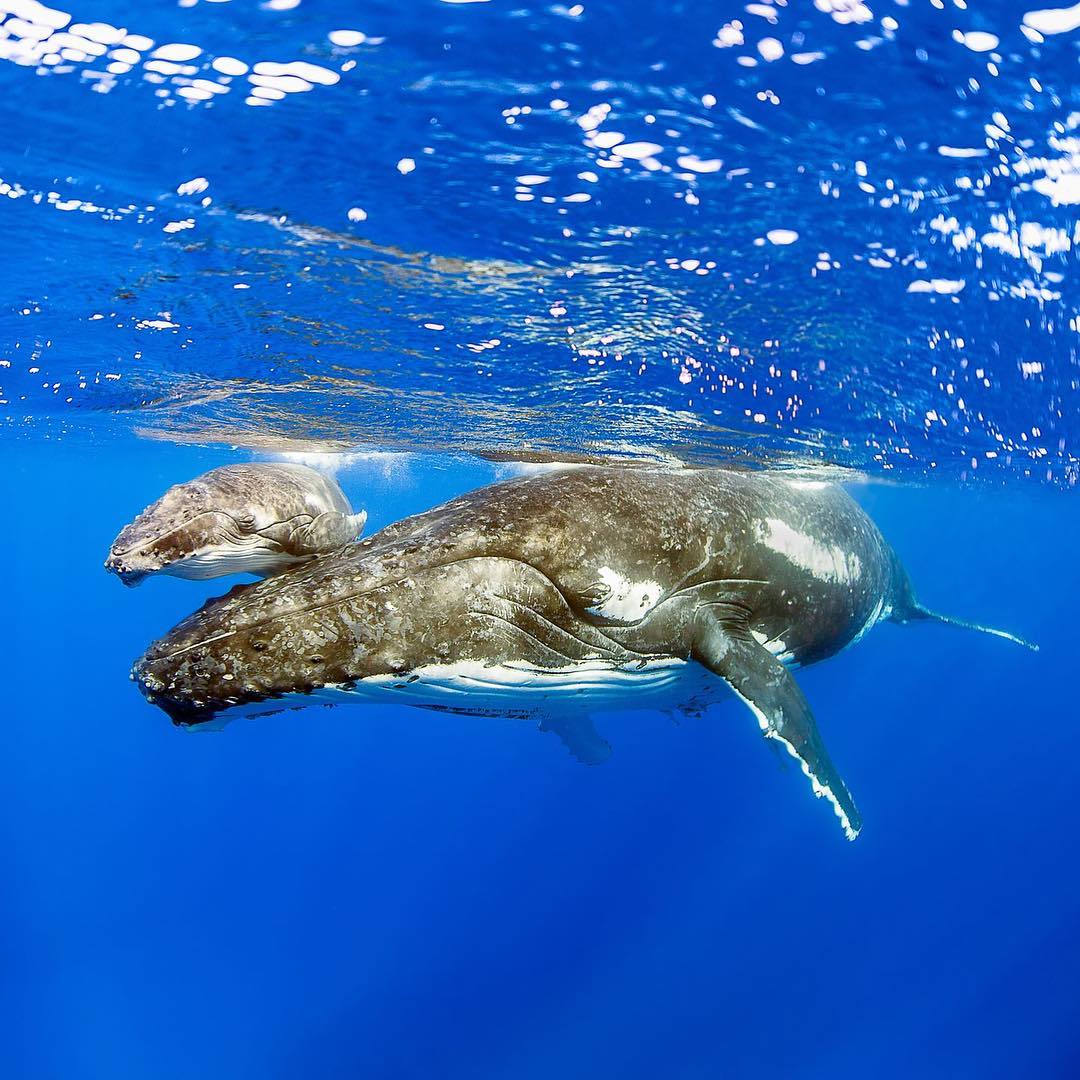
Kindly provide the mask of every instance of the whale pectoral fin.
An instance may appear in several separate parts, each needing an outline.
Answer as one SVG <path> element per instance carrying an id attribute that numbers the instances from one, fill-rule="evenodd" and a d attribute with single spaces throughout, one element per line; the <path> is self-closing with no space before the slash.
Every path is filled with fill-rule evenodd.
<path id="1" fill-rule="evenodd" d="M 366 511 L 355 514 L 344 514 L 337 511 L 328 511 L 319 515 L 310 522 L 295 529 L 288 545 L 292 553 L 299 556 L 325 554 L 336 550 L 355 540 L 361 533 L 367 518 Z"/>
<path id="2" fill-rule="evenodd" d="M 577 598 L 582 608 L 588 610 L 601 607 L 610 597 L 612 591 L 610 587 L 602 582 L 595 582 L 579 591 Z"/>
<path id="3" fill-rule="evenodd" d="M 540 721 L 539 730 L 555 733 L 574 757 L 585 765 L 597 765 L 606 762 L 611 754 L 610 744 L 600 736 L 588 714 L 579 710 L 546 714 Z"/>
<path id="4" fill-rule="evenodd" d="M 848 838 L 854 840 L 861 828 L 861 819 L 851 795 L 828 755 L 808 703 L 790 671 L 763 646 L 753 639 L 745 628 L 737 623 L 727 625 L 709 616 L 698 628 L 693 646 L 694 657 L 721 678 L 754 713 L 766 738 L 777 740 L 799 764 L 811 782 L 815 794 L 829 800 Z"/>
<path id="5" fill-rule="evenodd" d="M 346 530 L 349 535 L 349 542 L 358 539 L 362 533 L 368 517 L 367 511 L 360 511 L 354 514 L 346 515 Z"/>

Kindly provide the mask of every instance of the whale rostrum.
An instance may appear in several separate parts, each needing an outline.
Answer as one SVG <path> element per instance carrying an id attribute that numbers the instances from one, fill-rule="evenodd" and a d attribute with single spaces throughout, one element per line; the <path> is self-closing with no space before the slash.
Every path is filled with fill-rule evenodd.
<path id="1" fill-rule="evenodd" d="M 774 473 L 586 467 L 504 481 L 393 524 L 360 542 L 210 602 L 148 648 L 132 672 L 145 696 L 182 725 L 199 724 L 237 711 L 258 712 L 323 700 L 399 701 L 451 711 L 535 716 L 583 761 L 597 763 L 609 754 L 589 715 L 604 708 L 646 705 L 694 707 L 730 690 L 749 708 L 764 735 L 794 756 L 817 794 L 827 799 L 850 839 L 862 827 L 856 805 L 828 753 L 793 671 L 841 652 L 881 621 L 945 620 L 917 603 L 905 569 L 874 523 L 842 488 Z"/>

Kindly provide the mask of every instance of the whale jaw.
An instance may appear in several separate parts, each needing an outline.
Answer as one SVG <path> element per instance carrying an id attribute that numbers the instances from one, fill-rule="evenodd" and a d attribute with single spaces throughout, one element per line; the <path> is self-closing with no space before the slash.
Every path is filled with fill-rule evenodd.
<path id="1" fill-rule="evenodd" d="M 132 588 L 139 586 L 149 575 L 150 571 L 145 571 L 128 568 L 121 559 L 111 556 L 104 564 L 105 571 L 116 575 L 125 586 Z"/>

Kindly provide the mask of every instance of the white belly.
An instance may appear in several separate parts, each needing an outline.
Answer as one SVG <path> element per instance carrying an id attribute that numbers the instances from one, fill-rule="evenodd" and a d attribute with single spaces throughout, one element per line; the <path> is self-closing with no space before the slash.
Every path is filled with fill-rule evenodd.
<path id="1" fill-rule="evenodd" d="M 671 709 L 704 704 L 727 695 L 725 685 L 695 662 L 666 658 L 624 666 L 600 660 L 586 661 L 558 669 L 543 669 L 524 664 L 486 665 L 476 662 L 430 665 L 403 676 L 392 675 L 376 676 L 361 680 L 354 686 L 326 686 L 305 694 L 295 694 L 223 710 L 208 727 L 217 727 L 235 717 L 260 715 L 285 709 L 332 704 L 408 705 L 468 712 L 493 713 L 537 712 L 568 707 L 592 711 L 623 709 Z"/>
<path id="2" fill-rule="evenodd" d="M 536 708 L 573 701 L 595 707 L 616 707 L 643 701 L 671 700 L 700 688 L 698 674 L 705 675 L 701 667 L 672 657 L 623 666 L 600 660 L 585 661 L 557 669 L 546 669 L 524 664 L 488 665 L 471 661 L 423 667 L 406 676 L 380 676 L 362 680 L 354 690 L 328 690 L 335 693 L 377 701 L 465 708 Z"/>

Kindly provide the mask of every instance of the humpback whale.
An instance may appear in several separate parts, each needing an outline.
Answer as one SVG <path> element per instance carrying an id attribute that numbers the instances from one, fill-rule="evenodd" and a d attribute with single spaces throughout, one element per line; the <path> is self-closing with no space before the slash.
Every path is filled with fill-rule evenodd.
<path id="1" fill-rule="evenodd" d="M 702 705 L 727 690 L 745 703 L 764 735 L 794 756 L 816 794 L 828 800 L 848 838 L 856 837 L 861 823 L 853 798 L 830 757 L 793 671 L 836 655 L 883 621 L 940 620 L 1020 640 L 1002 631 L 937 615 L 918 603 L 904 566 L 872 521 L 843 489 L 824 483 L 727 469 L 685 470 L 590 467 L 505 480 L 398 523 L 333 554 L 211 601 L 149 647 L 132 671 L 143 694 L 181 725 L 196 725 L 238 710 L 257 713 L 326 700 L 396 701 L 459 712 L 535 716 L 584 762 L 602 762 L 610 750 L 593 726 L 589 714 L 610 705 Z"/>
<path id="2" fill-rule="evenodd" d="M 266 576 L 344 546 L 361 534 L 367 513 L 355 514 L 336 482 L 305 466 L 291 464 L 253 463 L 222 466 L 170 489 L 121 531 L 111 546 L 105 569 L 118 575 L 126 585 L 135 586 L 149 575 L 158 572 L 189 579 L 206 579 L 242 571 Z"/>

